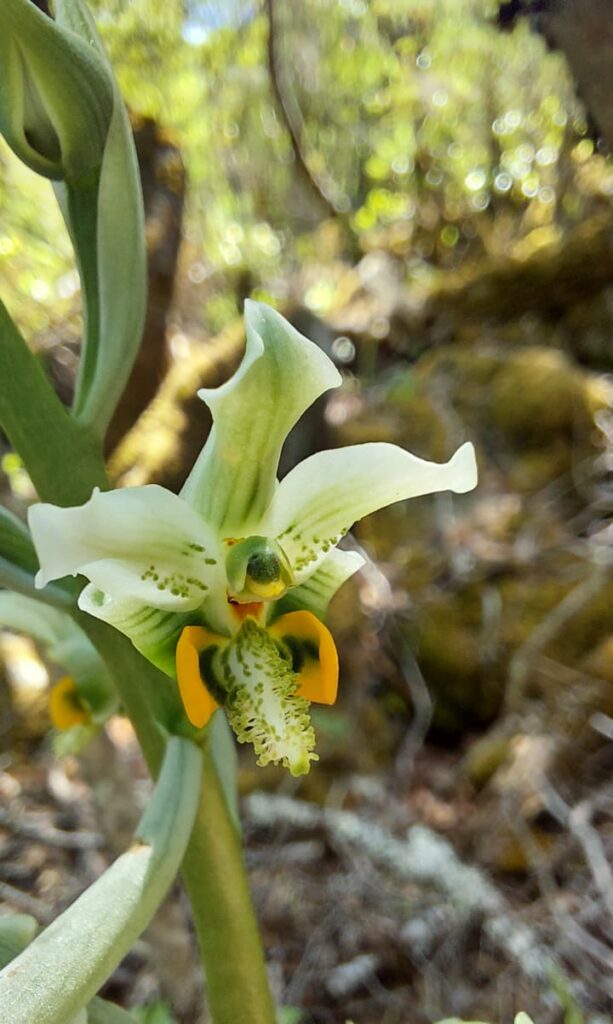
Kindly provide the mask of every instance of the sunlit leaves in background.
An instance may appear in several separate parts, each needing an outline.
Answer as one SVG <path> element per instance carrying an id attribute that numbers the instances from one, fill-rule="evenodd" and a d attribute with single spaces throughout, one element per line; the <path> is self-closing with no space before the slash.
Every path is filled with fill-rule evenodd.
<path id="1" fill-rule="evenodd" d="M 301 133 L 310 168 L 333 182 L 342 214 L 329 251 L 352 258 L 382 245 L 405 261 L 407 279 L 491 255 L 522 254 L 557 237 L 600 203 L 610 202 L 613 175 L 589 139 L 564 62 L 524 25 L 505 35 L 493 24 L 497 4 L 472 0 L 308 0 L 292 7 L 277 0 L 279 53 L 284 87 L 301 117 Z M 281 298 L 291 271 L 322 259 L 321 207 L 296 174 L 291 144 L 271 90 L 267 62 L 267 23 L 261 0 L 130 0 L 95 0 L 93 6 L 128 102 L 135 112 L 156 118 L 176 137 L 189 171 L 189 198 L 177 316 L 217 331 L 237 313 L 244 295 L 263 287 Z M 49 195 L 41 201 L 38 184 L 1 154 L 0 275 L 9 305 L 30 330 L 44 330 L 49 307 L 60 321 L 74 284 L 67 241 Z M 313 291 L 313 301 L 321 310 L 332 300 L 330 289 Z M 43 303 L 39 314 L 29 306 L 32 298 Z"/>
<path id="2" fill-rule="evenodd" d="M 50 182 L 42 179 L 19 162 L 0 139 L 0 294 L 27 336 L 43 336 L 50 323 L 50 314 L 56 324 L 70 315 L 75 306 L 74 299 L 79 287 L 78 275 L 74 266 L 71 245 L 60 214 L 54 199 Z"/>

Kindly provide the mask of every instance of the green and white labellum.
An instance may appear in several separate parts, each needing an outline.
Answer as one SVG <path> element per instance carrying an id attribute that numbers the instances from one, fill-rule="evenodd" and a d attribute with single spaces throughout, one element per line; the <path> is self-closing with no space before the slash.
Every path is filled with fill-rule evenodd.
<path id="1" fill-rule="evenodd" d="M 252 744 L 260 764 L 281 763 L 295 776 L 308 773 L 310 762 L 318 758 L 314 753 L 315 735 L 309 719 L 309 701 L 296 695 L 298 676 L 293 670 L 290 661 L 266 631 L 249 618 L 229 645 L 216 655 L 227 692 L 223 703 L 230 723 L 239 741 Z"/>
<path id="2" fill-rule="evenodd" d="M 282 446 L 291 429 L 309 406 L 327 390 L 339 386 L 342 377 L 321 349 L 298 332 L 276 311 L 260 303 L 246 301 L 245 306 L 247 345 L 244 359 L 235 375 L 221 388 L 201 390 L 198 394 L 210 408 L 213 418 L 213 428 L 206 444 L 181 493 L 186 500 L 200 511 L 207 523 L 217 528 L 226 537 L 239 537 L 262 532 L 257 527 L 271 500 L 276 486 L 276 475 Z"/>

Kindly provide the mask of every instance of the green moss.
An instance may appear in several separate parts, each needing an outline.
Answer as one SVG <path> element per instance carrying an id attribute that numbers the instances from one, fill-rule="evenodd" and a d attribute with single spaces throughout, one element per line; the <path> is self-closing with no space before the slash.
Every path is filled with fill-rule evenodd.
<path id="1" fill-rule="evenodd" d="M 575 367 L 564 354 L 548 348 L 532 346 L 516 353 L 502 364 L 493 378 L 487 399 L 488 413 L 494 425 L 512 442 L 542 447 L 561 433 L 567 437 L 586 426 L 589 416 L 582 380 L 583 373 Z"/>

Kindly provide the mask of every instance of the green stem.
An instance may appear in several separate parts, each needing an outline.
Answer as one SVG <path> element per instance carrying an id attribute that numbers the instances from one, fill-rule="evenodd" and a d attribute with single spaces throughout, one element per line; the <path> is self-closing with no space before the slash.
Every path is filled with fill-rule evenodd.
<path id="1" fill-rule="evenodd" d="M 58 587 L 49 586 L 41 590 L 36 589 L 32 576 L 8 560 L 0 558 L 0 587 L 37 599 L 41 602 L 69 613 L 72 609 L 74 603 L 69 594 Z"/>
<path id="2" fill-rule="evenodd" d="M 132 846 L 109 867 L 107 871 L 0 973 L 0 1019 L 18 1024 L 64 1024 L 90 1000 L 116 967 L 148 924 L 168 890 L 178 869 L 191 832 L 198 803 L 201 779 L 201 751 L 190 741 L 177 737 L 171 737 L 153 796 L 136 832 Z"/>
<path id="3" fill-rule="evenodd" d="M 64 408 L 45 375 L 39 362 L 29 349 L 0 300 L 0 425 L 24 463 L 41 500 L 49 500 L 61 505 L 73 505 L 86 502 L 95 486 L 107 487 L 100 443 L 93 433 L 86 431 L 75 422 Z"/>
<path id="4" fill-rule="evenodd" d="M 239 837 L 211 755 L 205 752 L 201 794 L 193 831 L 182 866 L 183 878 L 190 902 L 206 977 L 213 1021 L 218 1024 L 274 1024 L 276 1019 L 269 988 L 262 945 L 252 905 Z M 125 638 L 99 621 L 83 615 L 78 620 L 104 657 L 115 678 L 151 771 L 155 775 L 163 735 L 152 718 L 148 695 L 160 700 L 171 692 L 168 679 L 143 660 Z M 139 687 L 125 687 L 126 673 L 135 660 L 140 662 Z"/>
<path id="5" fill-rule="evenodd" d="M 238 834 L 229 816 L 221 786 L 210 755 L 204 754 L 203 785 L 193 833 L 182 866 L 183 878 L 193 911 L 198 938 L 206 973 L 209 999 L 213 1020 L 218 1024 L 274 1024 L 276 1017 L 269 988 L 260 936 L 251 901 Z"/>

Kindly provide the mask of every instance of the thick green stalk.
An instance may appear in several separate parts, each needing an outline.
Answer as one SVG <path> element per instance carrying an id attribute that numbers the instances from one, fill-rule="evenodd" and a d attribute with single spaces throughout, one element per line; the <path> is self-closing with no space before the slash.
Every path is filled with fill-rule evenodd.
<path id="1" fill-rule="evenodd" d="M 201 783 L 201 750 L 188 740 L 171 736 L 153 796 L 137 830 L 132 846 L 110 866 L 107 871 L 0 973 L 0 1019 L 16 1024 L 64 1024 L 94 996 L 150 921 L 176 875 L 192 829 Z"/>
<path id="2" fill-rule="evenodd" d="M 274 1024 L 276 1017 L 268 983 L 261 940 L 250 897 L 239 836 L 228 814 L 227 807 L 211 757 L 205 753 L 203 773 L 203 785 L 193 833 L 182 866 L 183 877 L 194 915 L 199 944 L 205 966 L 210 1007 L 215 1024 Z M 206 913 L 196 912 L 206 907 Z"/>

